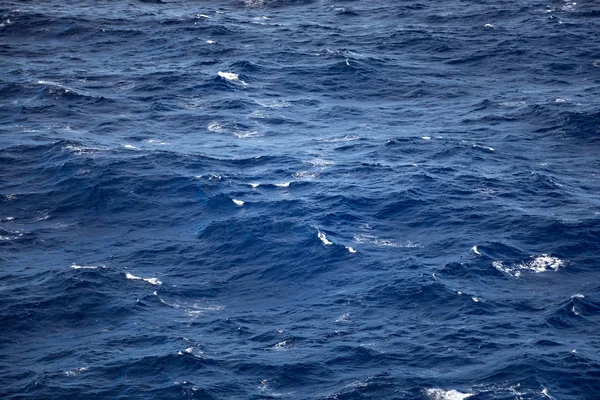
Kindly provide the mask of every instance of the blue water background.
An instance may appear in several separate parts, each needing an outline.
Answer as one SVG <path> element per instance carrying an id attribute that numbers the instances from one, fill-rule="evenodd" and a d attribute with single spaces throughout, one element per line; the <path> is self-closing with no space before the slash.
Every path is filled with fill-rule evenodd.
<path id="1" fill-rule="evenodd" d="M 0 395 L 4 399 L 292 399 L 567 400 L 600 399 L 600 3 L 593 1 L 311 1 L 307 0 L 187 1 L 3 1 L 0 6 Z"/>

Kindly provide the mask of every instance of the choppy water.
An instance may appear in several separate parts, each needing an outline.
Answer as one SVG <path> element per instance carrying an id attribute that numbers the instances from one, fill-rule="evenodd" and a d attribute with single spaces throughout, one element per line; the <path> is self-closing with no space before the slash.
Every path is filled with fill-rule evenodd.
<path id="1" fill-rule="evenodd" d="M 593 1 L 291 1 L 130 1 L 4 1 L 0 6 L 0 397 L 8 399 L 264 399 L 420 399 L 439 400 L 600 399 L 600 139 L 600 3 Z"/>

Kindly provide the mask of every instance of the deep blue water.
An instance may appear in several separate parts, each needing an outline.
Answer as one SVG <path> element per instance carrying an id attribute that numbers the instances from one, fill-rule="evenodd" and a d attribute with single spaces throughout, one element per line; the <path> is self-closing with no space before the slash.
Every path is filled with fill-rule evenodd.
<path id="1" fill-rule="evenodd" d="M 78 1 L 0 2 L 0 397 L 4 399 L 318 399 L 537 400 L 600 399 L 600 3 L 591 0 L 431 1 L 232 0 L 228 1 Z"/>

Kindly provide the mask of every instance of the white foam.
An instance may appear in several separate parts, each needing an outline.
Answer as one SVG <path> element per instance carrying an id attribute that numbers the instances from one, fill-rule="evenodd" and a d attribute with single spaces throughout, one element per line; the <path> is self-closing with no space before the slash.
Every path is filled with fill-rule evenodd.
<path id="1" fill-rule="evenodd" d="M 244 86 L 247 86 L 248 84 L 242 80 L 239 79 L 239 75 L 234 73 L 218 71 L 218 75 L 222 78 L 235 83 L 238 83 Z"/>
<path id="2" fill-rule="evenodd" d="M 284 182 L 282 183 L 278 183 L 274 185 L 277 187 L 289 187 L 291 182 Z"/>
<path id="3" fill-rule="evenodd" d="M 332 245 L 333 243 L 327 239 L 326 234 L 317 229 L 318 233 L 318 238 L 326 245 Z"/>
<path id="4" fill-rule="evenodd" d="M 482 254 L 478 251 L 477 246 L 476 244 L 475 246 L 473 246 L 471 250 L 472 250 L 474 254 L 481 256 Z"/>
<path id="5" fill-rule="evenodd" d="M 127 272 L 125 275 L 127 279 L 136 280 L 141 280 L 154 285 L 162 285 L 162 282 L 156 278 L 144 278 L 136 276 L 133 275 Z"/>
<path id="6" fill-rule="evenodd" d="M 241 200 L 236 199 L 232 199 L 233 202 L 238 206 L 243 206 L 243 205 L 245 202 Z"/>
<path id="7" fill-rule="evenodd" d="M 447 390 L 437 389 L 427 389 L 426 393 L 430 400 L 462 400 L 466 399 L 475 395 L 475 393 L 464 393 L 454 390 Z"/>
<path id="8" fill-rule="evenodd" d="M 82 265 L 78 265 L 74 263 L 71 266 L 72 269 L 100 269 L 100 268 L 104 269 L 108 268 L 105 266 L 95 266 L 91 265 L 87 266 Z"/>

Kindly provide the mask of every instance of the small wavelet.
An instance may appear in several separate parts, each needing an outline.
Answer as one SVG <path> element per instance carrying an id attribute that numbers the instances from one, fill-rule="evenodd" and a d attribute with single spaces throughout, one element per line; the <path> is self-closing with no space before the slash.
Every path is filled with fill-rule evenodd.
<path id="1" fill-rule="evenodd" d="M 430 400 L 462 400 L 466 399 L 475 395 L 475 393 L 463 393 L 456 390 L 447 390 L 437 389 L 429 389 L 425 392 Z"/>
<path id="2" fill-rule="evenodd" d="M 135 276 L 127 272 L 128 273 L 125 273 L 126 278 L 132 280 L 139 280 L 155 285 L 162 285 L 162 283 L 159 279 L 155 278 L 146 278 Z"/>

